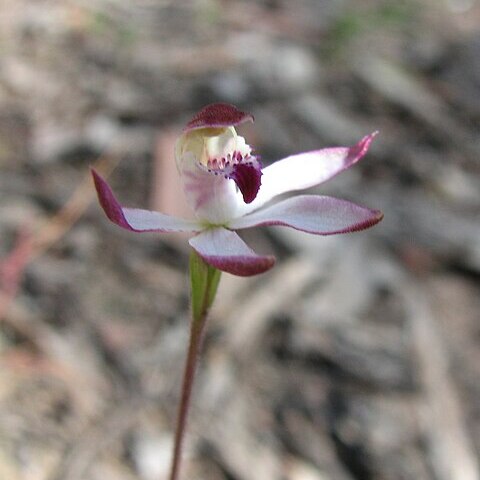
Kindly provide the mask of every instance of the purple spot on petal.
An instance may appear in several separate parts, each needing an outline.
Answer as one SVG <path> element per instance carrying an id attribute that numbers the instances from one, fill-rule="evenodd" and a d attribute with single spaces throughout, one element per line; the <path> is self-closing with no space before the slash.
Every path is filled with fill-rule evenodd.
<path id="1" fill-rule="evenodd" d="M 261 185 L 261 178 L 262 174 L 261 170 L 261 166 L 259 162 L 255 162 L 254 164 L 244 164 L 240 163 L 233 166 L 232 172 L 229 174 L 229 178 L 233 179 L 241 192 L 245 203 L 251 203 L 256 197 Z"/>

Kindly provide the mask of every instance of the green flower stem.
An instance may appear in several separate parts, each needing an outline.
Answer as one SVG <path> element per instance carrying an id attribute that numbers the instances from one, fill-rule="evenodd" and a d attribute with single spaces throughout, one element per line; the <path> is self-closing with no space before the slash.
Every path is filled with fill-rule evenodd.
<path id="1" fill-rule="evenodd" d="M 190 259 L 190 273 L 192 316 L 189 345 L 182 384 L 181 397 L 176 426 L 174 449 L 169 480 L 178 480 L 183 445 L 193 385 L 202 346 L 208 311 L 214 300 L 220 278 L 220 271 L 206 264 L 196 252 L 192 251 Z"/>

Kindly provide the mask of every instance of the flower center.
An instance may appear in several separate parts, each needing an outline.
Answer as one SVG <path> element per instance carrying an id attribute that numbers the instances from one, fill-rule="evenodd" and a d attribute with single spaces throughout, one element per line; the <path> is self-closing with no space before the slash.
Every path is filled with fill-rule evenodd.
<path id="1" fill-rule="evenodd" d="M 208 158 L 206 168 L 208 172 L 216 176 L 221 175 L 226 179 L 230 179 L 234 181 L 241 192 L 245 203 L 250 203 L 255 199 L 261 184 L 261 164 L 259 160 L 249 152 L 243 153 L 237 150 L 218 158 Z"/>
<path id="2" fill-rule="evenodd" d="M 232 153 L 228 153 L 227 155 L 220 158 L 211 158 L 207 160 L 207 171 L 216 175 L 224 175 L 225 178 L 230 178 L 229 176 L 235 166 L 240 164 L 247 165 L 253 165 L 253 158 L 249 153 L 242 155 L 242 153 L 238 151 L 233 151 Z"/>

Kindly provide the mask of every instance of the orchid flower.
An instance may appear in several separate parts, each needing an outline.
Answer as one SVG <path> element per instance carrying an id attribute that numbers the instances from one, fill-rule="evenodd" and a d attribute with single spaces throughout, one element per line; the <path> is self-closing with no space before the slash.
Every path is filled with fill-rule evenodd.
<path id="1" fill-rule="evenodd" d="M 322 183 L 356 163 L 367 151 L 375 133 L 366 136 L 355 146 L 322 149 L 293 155 L 264 168 L 254 151 L 234 128 L 247 121 L 253 121 L 253 117 L 231 105 L 220 103 L 207 106 L 192 118 L 177 141 L 175 152 L 177 166 L 187 200 L 195 214 L 195 220 L 181 219 L 153 211 L 122 207 L 115 197 L 109 185 L 93 170 L 93 176 L 100 203 L 109 219 L 118 226 L 134 232 L 190 232 L 195 235 L 189 241 L 192 248 L 190 267 L 192 318 L 189 345 L 183 379 L 169 480 L 178 480 L 182 448 L 193 383 L 208 312 L 216 294 L 221 270 L 241 277 L 263 273 L 274 265 L 275 259 L 272 255 L 258 255 L 245 244 L 235 231 L 262 225 L 279 225 L 318 235 L 331 235 L 361 230 L 377 224 L 384 217 L 381 212 L 356 205 L 347 201 L 325 196 L 311 195 L 298 195 L 269 205 L 270 201 L 285 193 L 310 188 Z"/>
<path id="2" fill-rule="evenodd" d="M 376 132 L 366 136 L 353 147 L 335 147 L 295 154 L 264 168 L 255 152 L 235 130 L 238 125 L 253 120 L 253 116 L 228 104 L 218 103 L 207 106 L 194 116 L 186 126 L 176 144 L 175 153 L 178 170 L 187 200 L 195 215 L 195 220 L 181 219 L 158 212 L 121 206 L 107 183 L 96 172 L 92 171 L 100 203 L 109 219 L 118 226 L 134 232 L 190 232 L 195 235 L 188 241 L 194 250 L 210 267 L 242 277 L 265 272 L 274 265 L 275 259 L 272 255 L 258 255 L 245 244 L 235 231 L 262 225 L 279 225 L 318 235 L 341 234 L 365 229 L 378 223 L 384 216 L 380 211 L 368 209 L 345 200 L 319 195 L 299 195 L 268 204 L 280 195 L 317 186 L 353 165 L 365 155 Z"/>

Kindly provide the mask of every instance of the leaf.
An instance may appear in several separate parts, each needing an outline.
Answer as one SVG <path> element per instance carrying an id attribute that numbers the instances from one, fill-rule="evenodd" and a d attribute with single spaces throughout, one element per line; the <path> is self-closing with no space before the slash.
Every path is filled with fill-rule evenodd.
<path id="1" fill-rule="evenodd" d="M 192 316 L 195 322 L 201 321 L 205 317 L 215 298 L 221 274 L 221 272 L 205 263 L 203 259 L 193 250 L 190 257 L 190 271 Z"/>

